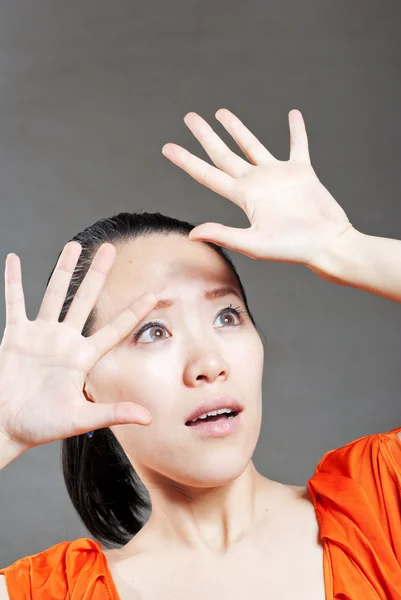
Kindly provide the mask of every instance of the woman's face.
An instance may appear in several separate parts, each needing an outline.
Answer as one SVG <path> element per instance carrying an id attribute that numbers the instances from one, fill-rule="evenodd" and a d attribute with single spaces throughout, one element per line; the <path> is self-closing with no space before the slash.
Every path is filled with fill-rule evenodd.
<path id="1" fill-rule="evenodd" d="M 247 314 L 239 317 L 227 307 L 231 304 L 246 311 L 235 276 L 222 258 L 203 242 L 190 242 L 186 236 L 158 234 L 137 239 L 118 248 L 116 257 L 98 300 L 99 312 L 95 331 L 107 324 L 142 294 L 154 290 L 159 297 L 174 301 L 172 306 L 150 312 L 135 328 L 95 365 L 88 374 L 85 386 L 86 393 L 93 401 L 103 403 L 131 401 L 147 408 L 153 417 L 150 426 L 132 424 L 118 425 L 111 428 L 145 486 L 164 485 L 179 487 L 212 487 L 230 482 L 244 471 L 252 457 L 260 432 L 262 409 L 261 389 L 263 366 L 263 347 L 260 337 Z M 196 428 L 185 425 L 190 412 L 213 397 L 223 395 L 232 396 L 245 406 L 236 432 L 220 437 L 205 437 L 198 434 Z M 222 297 L 205 299 L 204 292 L 228 285 L 237 291 Z M 157 320 L 162 324 L 143 330 L 151 320 Z M 96 443 L 96 434 L 90 443 Z"/>

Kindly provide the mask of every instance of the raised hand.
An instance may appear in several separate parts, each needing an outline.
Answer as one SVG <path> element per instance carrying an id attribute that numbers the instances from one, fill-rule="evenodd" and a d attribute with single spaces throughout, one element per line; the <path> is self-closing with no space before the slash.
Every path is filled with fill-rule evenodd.
<path id="1" fill-rule="evenodd" d="M 210 241 L 255 259 L 299 263 L 309 267 L 318 266 L 318 259 L 347 232 L 354 229 L 344 211 L 319 180 L 311 165 L 306 130 L 301 112 L 295 109 L 289 112 L 290 139 L 290 157 L 288 161 L 281 161 L 275 158 L 235 115 L 226 109 L 219 109 L 215 115 L 236 142 L 250 162 L 232 152 L 204 119 L 192 112 L 185 116 L 184 121 L 216 166 L 212 166 L 176 144 L 164 144 L 162 154 L 199 182 L 242 208 L 252 225 L 247 229 L 232 228 L 218 223 L 203 223 L 192 230 L 188 238 L 193 241 Z"/>
<path id="2" fill-rule="evenodd" d="M 98 404 L 87 400 L 83 392 L 84 383 L 87 375 L 94 365 L 136 326 L 154 308 L 158 297 L 152 292 L 145 293 L 110 323 L 89 337 L 82 337 L 81 331 L 95 303 L 116 255 L 116 248 L 110 243 L 101 245 L 62 323 L 57 321 L 65 299 L 71 277 L 82 249 L 78 242 L 72 241 L 65 245 L 47 288 L 36 321 L 27 320 L 22 282 L 20 259 L 16 254 L 7 257 L 5 273 L 6 327 L 0 346 L 0 435 L 25 449 L 112 425 L 131 423 L 146 425 L 151 423 L 151 415 L 147 409 L 131 402 L 119 402 L 108 404 Z"/>

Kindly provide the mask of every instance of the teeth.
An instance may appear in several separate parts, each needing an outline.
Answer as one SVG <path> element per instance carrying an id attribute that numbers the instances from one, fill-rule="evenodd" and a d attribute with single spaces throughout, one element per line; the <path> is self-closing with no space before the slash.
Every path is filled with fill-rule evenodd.
<path id="1" fill-rule="evenodd" d="M 232 409 L 227 408 L 223 408 L 218 410 L 212 411 L 207 412 L 209 413 L 205 413 L 197 418 L 198 419 L 194 419 L 190 422 L 194 422 L 199 419 L 206 419 L 207 416 L 214 416 L 218 414 L 229 413 L 233 412 Z"/>

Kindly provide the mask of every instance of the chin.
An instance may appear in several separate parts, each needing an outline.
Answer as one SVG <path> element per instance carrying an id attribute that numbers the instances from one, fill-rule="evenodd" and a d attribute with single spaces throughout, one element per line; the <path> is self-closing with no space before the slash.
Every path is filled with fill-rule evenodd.
<path id="1" fill-rule="evenodd" d="M 186 471 L 175 475 L 174 480 L 185 485 L 202 488 L 217 487 L 226 485 L 234 481 L 242 475 L 252 460 L 252 454 L 244 450 L 242 453 L 240 448 L 232 449 L 224 450 L 222 449 L 213 451 L 202 456 L 202 452 L 198 452 L 196 458 L 192 461 L 187 457 L 186 466 Z"/>

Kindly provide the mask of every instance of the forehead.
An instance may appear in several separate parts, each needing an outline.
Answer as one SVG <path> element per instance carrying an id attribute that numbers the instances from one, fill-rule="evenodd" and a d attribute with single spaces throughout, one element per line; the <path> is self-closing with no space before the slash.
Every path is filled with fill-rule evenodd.
<path id="1" fill-rule="evenodd" d="M 148 291 L 153 291 L 167 298 L 191 299 L 196 296 L 203 297 L 203 292 L 220 284 L 231 285 L 241 293 L 236 278 L 230 267 L 217 252 L 204 243 L 189 241 L 185 235 L 174 235 L 152 234 L 152 235 L 131 240 L 118 247 L 116 257 L 107 277 L 97 302 L 99 310 L 99 325 L 101 326 L 113 319 L 136 298 Z"/>

